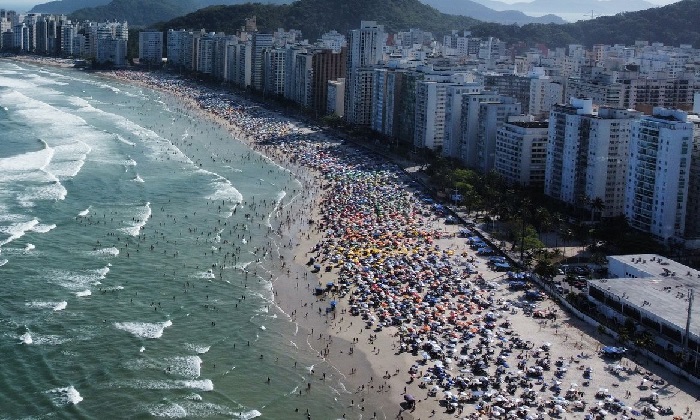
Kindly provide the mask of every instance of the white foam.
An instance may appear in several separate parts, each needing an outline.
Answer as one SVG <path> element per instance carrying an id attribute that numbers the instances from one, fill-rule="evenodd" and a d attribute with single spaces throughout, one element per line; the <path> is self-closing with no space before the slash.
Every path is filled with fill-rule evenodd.
<path id="1" fill-rule="evenodd" d="M 209 391 L 213 391 L 214 387 L 212 381 L 208 379 L 202 380 L 132 380 L 116 382 L 112 384 L 113 387 L 118 388 L 146 389 L 155 390 L 191 389 L 193 389 L 207 392 Z"/>
<path id="2" fill-rule="evenodd" d="M 105 278 L 110 268 L 107 266 L 100 269 L 88 270 L 81 272 L 73 272 L 58 270 L 53 270 L 49 272 L 49 281 L 71 290 L 78 292 L 82 290 L 89 289 L 89 287 L 101 284 L 100 280 Z"/>
<path id="3" fill-rule="evenodd" d="M 89 214 L 91 207 L 91 206 L 86 209 L 78 213 L 78 216 L 83 217 L 87 216 Z"/>
<path id="4" fill-rule="evenodd" d="M 162 323 L 129 322 L 115 323 L 114 326 L 118 329 L 128 332 L 137 337 L 143 338 L 154 339 L 159 338 L 163 335 L 164 329 L 172 325 L 172 321 L 168 320 Z"/>
<path id="5" fill-rule="evenodd" d="M 253 409 L 254 410 L 249 410 L 251 411 L 237 413 L 239 419 L 246 420 L 248 420 L 262 416 L 262 413 L 257 410 Z"/>
<path id="6" fill-rule="evenodd" d="M 135 143 L 132 142 L 126 139 L 120 135 L 116 134 L 115 137 L 119 141 L 130 146 L 135 146 Z"/>
<path id="7" fill-rule="evenodd" d="M 139 208 L 137 214 L 133 218 L 131 226 L 120 229 L 123 232 L 132 236 L 137 236 L 140 234 L 141 230 L 147 223 L 152 213 L 149 201 L 143 207 Z"/>
<path id="8" fill-rule="evenodd" d="M 91 295 L 93 293 L 88 289 L 86 290 L 80 291 L 75 293 L 76 296 L 79 297 L 86 297 Z"/>
<path id="9" fill-rule="evenodd" d="M 7 264 L 8 260 L 6 259 L 0 259 L 0 267 L 5 266 L 3 265 Z"/>
<path id="10" fill-rule="evenodd" d="M 186 347 L 190 350 L 195 352 L 200 355 L 203 354 L 207 353 L 210 349 L 211 346 L 198 345 L 194 344 L 187 344 Z"/>
<path id="11" fill-rule="evenodd" d="M 89 255 L 101 257 L 115 257 L 119 255 L 120 251 L 115 247 L 110 247 L 108 248 L 97 249 L 88 252 Z"/>
<path id="12" fill-rule="evenodd" d="M 56 228 L 56 225 L 54 224 L 47 225 L 43 224 L 37 224 L 31 229 L 33 232 L 42 233 L 47 233 L 52 230 Z"/>
<path id="13" fill-rule="evenodd" d="M 28 331 L 19 337 L 21 344 L 32 345 L 60 345 L 71 341 L 71 339 L 57 335 L 50 335 L 30 334 Z"/>
<path id="14" fill-rule="evenodd" d="M 101 279 L 107 278 L 106 277 L 110 270 L 109 265 L 100 269 L 94 270 L 95 274 Z"/>
<path id="15" fill-rule="evenodd" d="M 61 311 L 67 307 L 67 302 L 65 301 L 58 302 L 44 301 L 31 301 L 24 304 L 28 307 L 38 309 L 51 309 L 55 311 Z"/>
<path id="16" fill-rule="evenodd" d="M 198 169 L 199 173 L 205 174 L 215 177 L 209 184 L 214 188 L 214 192 L 206 196 L 206 199 L 218 201 L 227 201 L 234 204 L 240 204 L 243 200 L 243 196 L 233 185 L 229 180 L 216 173 L 203 169 Z"/>
<path id="17" fill-rule="evenodd" d="M 27 253 L 35 249 L 36 248 L 34 244 L 28 243 L 25 247 L 24 252 Z"/>
<path id="18" fill-rule="evenodd" d="M 83 401 L 83 398 L 77 390 L 72 386 L 62 388 L 55 388 L 45 392 L 51 395 L 52 400 L 55 405 L 61 406 L 72 405 L 76 405 L 82 401 Z"/>
<path id="19" fill-rule="evenodd" d="M 202 401 L 202 399 L 201 395 L 194 393 L 191 394 L 185 397 L 187 399 L 193 401 Z"/>
<path id="20" fill-rule="evenodd" d="M 17 106 L 17 112 L 27 124 L 31 125 L 36 133 L 40 136 L 51 139 L 51 147 L 46 146 L 55 155 L 42 169 L 58 178 L 75 176 L 81 169 L 91 148 L 87 143 L 96 140 L 100 140 L 107 135 L 93 128 L 82 118 L 71 113 L 35 99 L 30 98 L 17 90 L 12 90 L 0 95 L 0 100 L 9 101 Z M 31 90 L 37 89 L 35 84 Z M 56 95 L 62 94 L 56 91 Z"/>
<path id="21" fill-rule="evenodd" d="M 134 182 L 143 183 L 144 183 L 144 181 L 140 176 L 139 174 L 136 174 L 136 176 L 133 180 Z"/>
<path id="22" fill-rule="evenodd" d="M 130 132 L 134 137 L 143 140 L 143 144 L 151 151 L 151 157 L 155 159 L 163 159 L 176 160 L 196 168 L 194 162 L 168 140 L 160 136 L 155 132 L 139 125 L 121 116 L 113 114 L 108 114 L 108 117 L 112 118 L 118 126 L 120 128 Z"/>
<path id="23" fill-rule="evenodd" d="M 180 356 L 167 359 L 165 361 L 168 367 L 167 373 L 192 378 L 196 378 L 200 377 L 202 360 L 199 356 Z"/>
<path id="24" fill-rule="evenodd" d="M 39 219 L 35 219 L 28 221 L 15 223 L 11 225 L 7 226 L 0 226 L 0 234 L 5 234 L 10 236 L 5 239 L 0 241 L 0 247 L 20 238 L 25 235 L 25 233 L 32 230 L 35 226 L 39 224 Z"/>
<path id="25" fill-rule="evenodd" d="M 141 353 L 145 352 L 146 348 L 145 350 L 145 347 L 141 346 L 143 347 L 140 347 L 139 352 Z"/>
<path id="26" fill-rule="evenodd" d="M 33 343 L 33 340 L 31 335 L 29 332 L 25 332 L 24 334 L 20 336 L 21 343 L 24 344 L 29 345 Z"/>
<path id="27" fill-rule="evenodd" d="M 168 404 L 160 404 L 150 407 L 149 412 L 152 416 L 158 417 L 177 418 L 185 418 L 188 414 L 186 410 L 181 406 L 176 403 L 172 403 Z"/>
<path id="28" fill-rule="evenodd" d="M 206 279 L 213 279 L 215 278 L 215 274 L 211 271 L 213 270 L 208 270 L 204 272 L 195 273 L 197 274 L 195 274 L 191 276 L 195 278 Z"/>

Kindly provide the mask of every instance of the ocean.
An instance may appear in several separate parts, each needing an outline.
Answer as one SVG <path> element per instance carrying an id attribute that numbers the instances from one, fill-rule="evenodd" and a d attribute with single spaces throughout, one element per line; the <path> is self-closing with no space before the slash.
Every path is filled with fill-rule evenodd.
<path id="1" fill-rule="evenodd" d="M 353 395 L 345 390 L 342 376 L 331 374 L 323 383 L 315 382 L 313 392 L 306 392 L 311 370 L 323 362 L 307 342 L 306 334 L 274 304 L 270 281 L 281 274 L 269 270 L 284 240 L 272 234 L 281 210 L 299 197 L 303 185 L 289 172 L 249 149 L 215 124 L 192 113 L 168 95 L 79 71 L 0 60 L 0 355 L 0 419 L 39 418 L 305 418 L 307 408 L 314 418 L 339 418 Z"/>

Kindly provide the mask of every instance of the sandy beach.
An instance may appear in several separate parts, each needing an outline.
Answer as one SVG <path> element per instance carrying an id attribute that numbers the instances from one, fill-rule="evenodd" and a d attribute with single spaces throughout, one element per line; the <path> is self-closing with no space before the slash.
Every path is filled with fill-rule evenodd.
<path id="1" fill-rule="evenodd" d="M 327 375 L 340 375 L 353 399 L 343 418 L 405 419 L 502 417 L 531 419 L 640 418 L 651 417 L 692 418 L 700 393 L 694 385 L 643 359 L 601 357 L 598 350 L 617 343 L 572 317 L 527 282 L 527 278 L 493 270 L 491 257 L 479 255 L 468 243 L 475 232 L 466 232 L 462 226 L 445 224 L 442 211 L 417 188 L 410 177 L 397 165 L 275 113 L 228 92 L 212 90 L 169 75 L 118 70 L 105 75 L 165 92 L 178 98 L 191 110 L 224 126 L 236 138 L 294 174 L 304 187 L 299 199 L 279 208 L 270 234 L 283 238 L 284 247 L 276 250 L 269 266 L 278 308 L 300 326 L 296 344 L 307 346 L 317 353 L 319 362 L 310 371 L 314 381 L 323 381 Z M 305 391 L 313 393 L 312 380 Z"/>

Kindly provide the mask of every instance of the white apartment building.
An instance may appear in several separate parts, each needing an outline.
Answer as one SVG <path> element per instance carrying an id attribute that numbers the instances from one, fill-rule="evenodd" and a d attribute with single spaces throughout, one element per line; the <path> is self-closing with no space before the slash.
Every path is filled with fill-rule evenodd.
<path id="1" fill-rule="evenodd" d="M 285 68 L 286 50 L 279 48 L 275 48 L 264 51 L 264 82 L 265 80 L 263 91 L 265 94 L 280 95 L 284 95 L 285 89 Z"/>
<path id="2" fill-rule="evenodd" d="M 338 78 L 340 79 L 328 81 L 327 104 L 327 113 L 330 115 L 336 115 L 343 118 L 344 108 L 345 78 Z"/>
<path id="3" fill-rule="evenodd" d="M 263 71 L 263 54 L 264 50 L 272 48 L 273 44 L 273 35 L 269 33 L 254 32 L 252 38 L 252 52 L 251 59 L 252 85 L 254 89 L 262 91 L 264 82 Z"/>
<path id="4" fill-rule="evenodd" d="M 468 85 L 469 78 L 467 74 L 450 71 L 444 72 L 434 72 L 430 69 L 425 75 L 423 80 L 416 82 L 415 97 L 415 112 L 414 145 L 420 148 L 424 147 L 433 150 L 443 149 L 441 153 L 445 154 L 444 143 L 448 131 L 452 130 L 452 121 L 448 120 L 447 115 L 448 104 L 452 99 L 450 94 L 455 92 L 454 88 L 466 85 L 464 91 L 476 92 L 481 90 L 472 85 Z M 451 112 L 451 118 L 458 118 L 462 114 L 455 115 Z M 453 145 L 449 144 L 451 150 Z"/>
<path id="5" fill-rule="evenodd" d="M 633 123 L 630 150 L 625 209 L 625 215 L 632 227 L 650 233 L 657 238 L 664 241 L 674 238 L 682 238 L 684 233 L 690 169 L 694 134 L 694 125 L 684 111 L 654 108 L 652 116 L 646 116 Z"/>
<path id="6" fill-rule="evenodd" d="M 96 62 L 101 63 L 106 63 L 110 62 L 114 67 L 125 67 L 127 63 L 126 61 L 127 51 L 127 40 L 116 38 L 99 38 L 97 45 L 97 54 L 95 58 Z"/>
<path id="7" fill-rule="evenodd" d="M 203 36 L 195 38 L 196 56 L 197 57 L 195 70 L 204 74 L 212 74 L 214 70 L 215 33 L 210 33 Z"/>
<path id="8" fill-rule="evenodd" d="M 372 105 L 374 81 L 374 68 L 360 68 L 352 70 L 352 77 L 350 71 L 346 80 L 345 107 L 345 116 L 347 121 L 353 124 L 360 125 L 371 125 L 372 119 Z M 352 95 L 352 100 L 347 97 Z"/>
<path id="9" fill-rule="evenodd" d="M 227 74 L 226 79 L 243 88 L 250 86 L 251 82 L 252 49 L 250 41 L 249 41 L 232 44 L 227 46 Z"/>
<path id="10" fill-rule="evenodd" d="M 563 102 L 564 86 L 560 83 L 556 82 L 548 76 L 540 75 L 531 79 L 528 111 L 527 112 L 537 118 L 542 118 L 546 117 L 553 106 Z"/>
<path id="11" fill-rule="evenodd" d="M 61 42 L 60 49 L 63 56 L 67 57 L 79 54 L 79 51 L 74 51 L 74 39 L 77 34 L 77 29 L 75 25 L 69 22 L 65 22 L 60 26 L 61 38 Z"/>
<path id="12" fill-rule="evenodd" d="M 479 106 L 479 123 L 477 137 L 477 154 L 478 164 L 477 168 L 484 173 L 488 173 L 494 168 L 496 149 L 496 134 L 501 125 L 508 121 L 509 117 L 515 116 L 521 114 L 521 104 L 517 102 L 514 98 L 506 97 L 502 97 L 498 102 L 482 102 Z"/>
<path id="13" fill-rule="evenodd" d="M 602 217 L 610 217 L 622 214 L 625 194 L 626 163 L 630 134 L 630 128 L 633 121 L 641 116 L 641 112 L 604 107 L 594 112 L 591 99 L 583 99 L 571 98 L 569 105 L 556 105 L 550 113 L 546 172 L 545 173 L 545 194 L 569 204 L 580 207 L 591 207 L 594 201 L 602 201 L 603 207 L 600 211 Z"/>
<path id="14" fill-rule="evenodd" d="M 495 92 L 486 90 L 479 93 L 466 93 L 462 95 L 461 112 L 461 142 L 459 150 L 461 154 L 460 159 L 463 164 L 471 168 L 480 168 L 481 164 L 478 153 L 478 139 L 480 126 L 479 121 L 481 109 L 480 105 L 485 102 L 498 103 L 502 101 L 513 101 L 513 98 L 503 96 Z"/>
<path id="15" fill-rule="evenodd" d="M 530 122 L 516 121 L 503 123 L 497 131 L 494 169 L 510 184 L 517 184 L 532 187 L 544 185 L 548 137 L 548 121 L 536 121 Z"/>
<path id="16" fill-rule="evenodd" d="M 168 63 L 172 66 L 192 69 L 192 58 L 194 37 L 191 31 L 169 29 L 167 33 L 167 51 Z"/>
<path id="17" fill-rule="evenodd" d="M 335 52 L 339 52 L 342 48 L 347 46 L 347 41 L 346 37 L 342 34 L 334 30 L 325 33 L 321 36 L 320 45 L 325 48 L 331 49 Z"/>
<path id="18" fill-rule="evenodd" d="M 444 156 L 455 158 L 460 158 L 462 154 L 461 152 L 462 140 L 462 98 L 466 95 L 471 95 L 483 93 L 484 88 L 483 83 L 479 82 L 465 82 L 466 83 L 453 84 L 447 85 L 447 96 L 445 104 L 445 118 L 447 126 L 445 132 L 442 152 Z"/>
<path id="19" fill-rule="evenodd" d="M 143 63 L 160 64 L 163 58 L 163 33 L 159 31 L 139 31 L 139 62 Z"/>

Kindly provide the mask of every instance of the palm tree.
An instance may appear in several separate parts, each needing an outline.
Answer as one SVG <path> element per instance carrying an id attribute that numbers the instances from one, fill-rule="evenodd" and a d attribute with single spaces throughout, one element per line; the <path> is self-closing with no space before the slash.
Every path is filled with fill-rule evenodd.
<path id="1" fill-rule="evenodd" d="M 588 201 L 591 209 L 591 221 L 595 221 L 595 214 L 598 213 L 602 214 L 602 213 L 605 208 L 605 204 L 604 200 L 599 197 L 597 197 L 592 200 Z"/>

